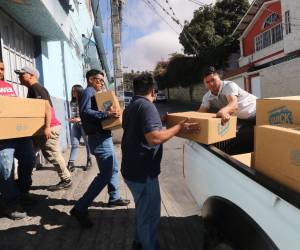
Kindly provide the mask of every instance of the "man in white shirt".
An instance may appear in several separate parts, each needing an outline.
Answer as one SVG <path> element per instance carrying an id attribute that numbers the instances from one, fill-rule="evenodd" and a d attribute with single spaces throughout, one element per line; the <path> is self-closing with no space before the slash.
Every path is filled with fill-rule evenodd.
<path id="1" fill-rule="evenodd" d="M 205 71 L 203 81 L 207 89 L 209 90 L 203 97 L 202 103 L 198 110 L 200 112 L 215 112 L 222 120 L 223 125 L 230 120 L 231 115 L 236 115 L 238 119 L 237 131 L 237 135 L 239 142 L 247 145 L 238 145 L 243 146 L 244 150 L 242 151 L 249 151 L 253 150 L 253 139 L 254 129 L 256 114 L 256 97 L 242 89 L 235 83 L 231 81 L 222 81 L 219 75 L 214 67 L 208 67 Z M 246 141 L 245 141 L 247 137 L 251 139 Z"/>

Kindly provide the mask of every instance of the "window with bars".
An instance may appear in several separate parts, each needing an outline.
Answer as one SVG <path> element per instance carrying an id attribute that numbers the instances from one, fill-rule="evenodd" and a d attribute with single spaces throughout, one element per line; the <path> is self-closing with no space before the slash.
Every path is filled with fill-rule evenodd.
<path id="1" fill-rule="evenodd" d="M 27 88 L 19 84 L 18 76 L 14 72 L 15 69 L 19 69 L 26 65 L 30 65 L 34 66 L 35 62 L 34 55 L 34 47 L 33 36 L 26 31 L 19 25 L 6 15 L 0 10 L 0 42 L 1 40 L 0 46 L 1 56 L 3 60 L 5 67 L 5 80 L 13 84 L 13 86 L 18 96 L 26 97 L 27 93 Z"/>
<path id="2" fill-rule="evenodd" d="M 285 12 L 285 26 L 286 34 L 290 34 L 291 32 L 291 27 L 290 16 L 290 12 L 289 10 Z"/>
<path id="3" fill-rule="evenodd" d="M 255 51 L 259 51 L 265 48 L 282 40 L 283 39 L 283 35 L 282 24 L 279 24 L 255 37 Z"/>

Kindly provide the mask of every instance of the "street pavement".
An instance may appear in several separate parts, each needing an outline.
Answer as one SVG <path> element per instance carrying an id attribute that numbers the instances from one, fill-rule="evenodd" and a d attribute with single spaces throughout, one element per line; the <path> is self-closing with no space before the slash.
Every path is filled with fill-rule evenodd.
<path id="1" fill-rule="evenodd" d="M 76 163 L 76 171 L 72 173 L 73 183 L 72 189 L 54 192 L 47 191 L 48 186 L 55 184 L 59 181 L 57 174 L 52 166 L 46 165 L 42 169 L 33 173 L 33 186 L 31 192 L 37 200 L 37 204 L 26 208 L 29 217 L 15 222 L 6 218 L 0 218 L 0 250 L 20 249 L 24 250 L 57 249 L 64 249 L 68 250 L 81 249 L 124 250 L 130 249 L 134 231 L 134 204 L 131 195 L 122 178 L 120 178 L 120 192 L 123 197 L 131 200 L 131 204 L 127 207 L 110 209 L 105 206 L 108 200 L 107 190 L 103 190 L 93 204 L 89 211 L 91 217 L 95 224 L 94 228 L 90 230 L 83 230 L 73 218 L 69 216 L 69 212 L 74 204 L 83 194 L 92 180 L 98 172 L 95 160 L 93 158 L 93 167 L 88 171 L 83 171 L 82 167 L 86 161 L 85 147 L 81 145 Z M 186 140 L 176 137 L 164 144 L 164 153 L 162 163 L 162 172 L 160 176 L 162 203 L 162 215 L 159 240 L 162 250 L 203 250 L 203 226 L 200 214 L 200 210 L 186 186 L 183 174 L 183 145 Z M 169 102 L 156 104 L 160 113 L 185 111 L 197 109 L 196 104 Z M 120 142 L 123 130 L 113 131 L 116 153 L 120 164 L 121 158 Z M 69 151 L 64 152 L 64 157 L 67 162 Z"/>

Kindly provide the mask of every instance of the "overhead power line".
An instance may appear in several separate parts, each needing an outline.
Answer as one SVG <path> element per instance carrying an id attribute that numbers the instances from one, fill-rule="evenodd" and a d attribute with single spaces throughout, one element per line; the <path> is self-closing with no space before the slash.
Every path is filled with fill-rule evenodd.
<path id="1" fill-rule="evenodd" d="M 143 0 L 143 1 L 150 9 L 156 13 L 156 16 L 157 14 L 160 18 L 161 19 L 178 35 L 179 35 L 179 32 L 173 27 L 169 23 L 157 10 L 149 0 Z"/>
<path id="2" fill-rule="evenodd" d="M 188 0 L 191 2 L 200 6 L 205 6 L 206 4 L 197 0 Z"/>
<path id="3" fill-rule="evenodd" d="M 170 1 L 166 1 L 169 6 L 169 9 L 172 9 L 172 14 L 169 13 L 164 6 L 161 5 L 157 0 L 153 0 L 161 9 L 165 14 L 169 16 L 173 22 L 174 22 L 182 28 L 182 33 L 186 40 L 188 44 L 189 44 L 196 55 L 199 56 L 199 54 L 197 50 L 193 44 L 193 43 L 200 47 L 200 45 L 196 38 L 186 30 L 184 30 L 184 25 L 181 24 L 179 20 L 175 14 L 174 10 L 173 9 L 169 2 Z"/>

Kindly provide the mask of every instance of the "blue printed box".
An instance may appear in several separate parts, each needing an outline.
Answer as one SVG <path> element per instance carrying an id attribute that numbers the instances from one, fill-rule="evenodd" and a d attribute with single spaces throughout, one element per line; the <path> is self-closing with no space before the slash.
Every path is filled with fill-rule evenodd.
<path id="1" fill-rule="evenodd" d="M 257 102 L 256 125 L 267 125 L 290 124 L 300 124 L 300 96 L 289 96 L 285 97 L 278 97 L 274 98 L 258 99 Z"/>

